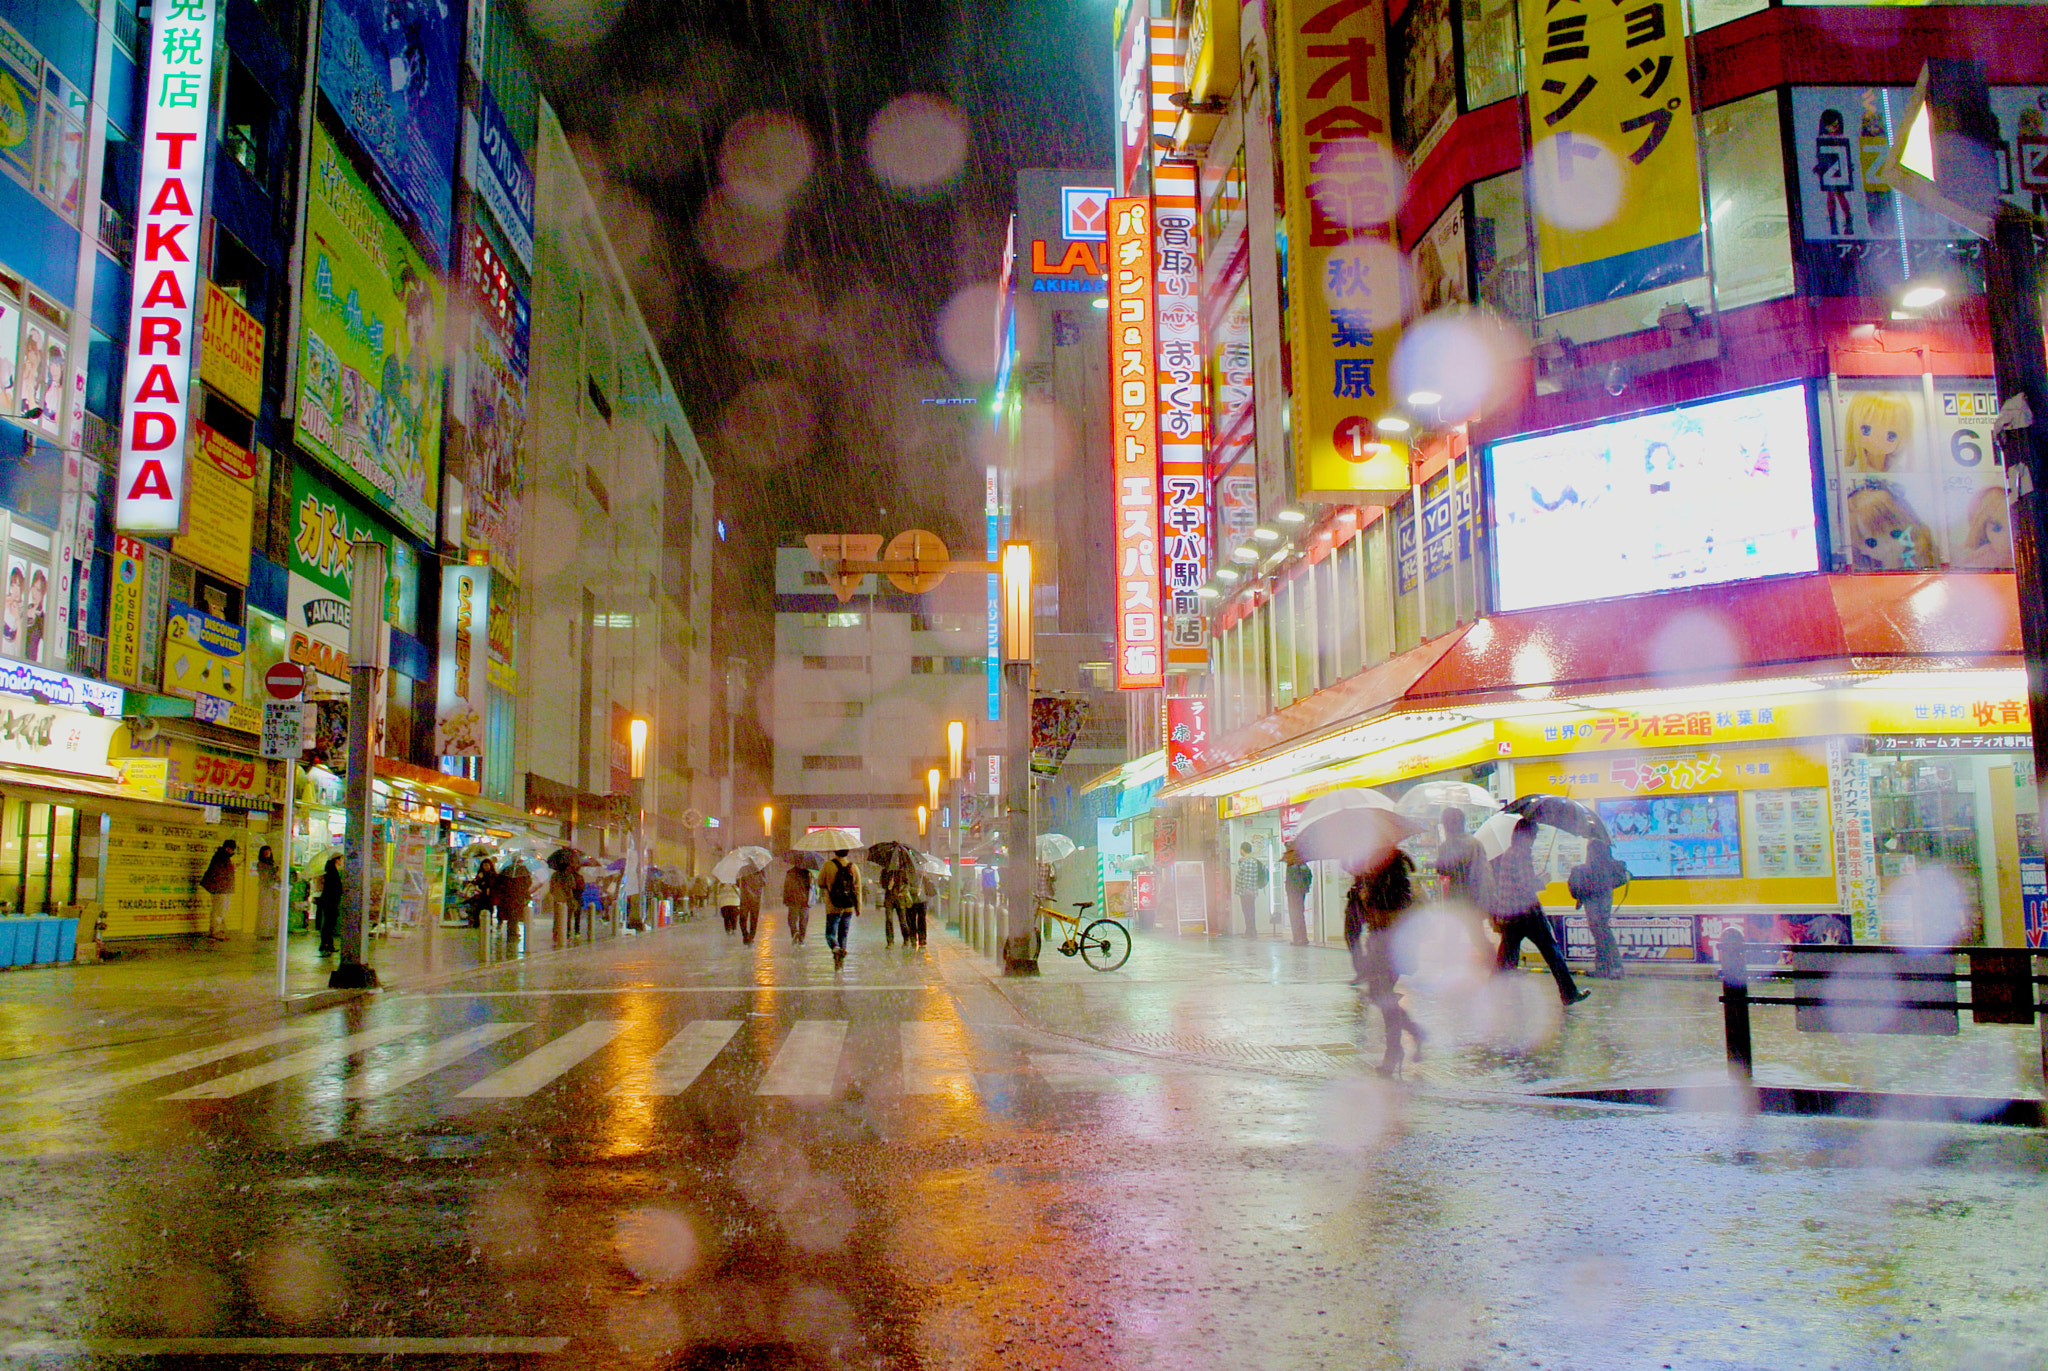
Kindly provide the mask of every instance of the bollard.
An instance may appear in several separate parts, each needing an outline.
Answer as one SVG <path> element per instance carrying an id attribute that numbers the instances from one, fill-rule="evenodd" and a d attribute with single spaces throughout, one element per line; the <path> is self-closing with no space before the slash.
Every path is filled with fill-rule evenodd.
<path id="1" fill-rule="evenodd" d="M 1730 929 L 1722 937 L 1718 947 L 1727 1060 L 1732 1071 L 1739 1071 L 1744 1084 L 1752 1075 L 1753 1053 L 1749 1012 L 1749 993 L 1745 939 L 1740 930 Z"/>

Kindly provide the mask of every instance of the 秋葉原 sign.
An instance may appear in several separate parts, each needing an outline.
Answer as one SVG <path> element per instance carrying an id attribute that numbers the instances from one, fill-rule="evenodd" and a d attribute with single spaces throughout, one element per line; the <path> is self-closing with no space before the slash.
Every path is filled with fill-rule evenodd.
<path id="1" fill-rule="evenodd" d="M 1110 207 L 1108 301 L 1114 539 L 1116 677 L 1118 689 L 1158 688 L 1164 681 L 1164 619 L 1161 602 L 1158 400 L 1151 204 L 1146 198 L 1117 198 Z"/>
<path id="2" fill-rule="evenodd" d="M 170 0 L 150 19 L 149 64 L 144 91 L 143 137 L 116 493 L 116 526 L 123 531 L 158 535 L 178 532 L 182 525 L 191 370 L 195 355 L 200 219 L 205 198 L 207 153 L 212 137 L 211 112 L 217 0 Z"/>

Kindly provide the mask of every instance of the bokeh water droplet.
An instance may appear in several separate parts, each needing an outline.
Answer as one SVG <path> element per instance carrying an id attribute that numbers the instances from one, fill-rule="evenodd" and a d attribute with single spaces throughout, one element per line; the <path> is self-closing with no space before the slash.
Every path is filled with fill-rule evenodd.
<path id="1" fill-rule="evenodd" d="M 873 117 L 867 131 L 866 150 L 869 167 L 878 180 L 895 190 L 921 198 L 943 190 L 960 175 L 969 145 L 969 128 L 964 114 L 951 102 L 934 94 L 912 93 L 894 98 Z"/>

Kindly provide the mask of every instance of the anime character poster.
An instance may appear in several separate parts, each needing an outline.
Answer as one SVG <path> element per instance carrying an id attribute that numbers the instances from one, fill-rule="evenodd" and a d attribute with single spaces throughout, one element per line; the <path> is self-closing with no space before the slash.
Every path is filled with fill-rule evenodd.
<path id="1" fill-rule="evenodd" d="M 457 81 L 460 61 L 459 29 L 465 7 L 442 0 L 326 0 L 321 12 L 319 87 L 374 167 L 379 191 L 388 207 L 431 247 L 435 264 L 444 268 L 450 260 L 451 209 L 460 123 Z"/>
<path id="2" fill-rule="evenodd" d="M 1825 430 L 1832 456 L 1830 479 L 1835 563 L 1840 569 L 1875 571 L 2008 568 L 2013 564 L 2004 473 L 1997 459 L 1990 426 L 1997 409 L 1995 387 L 1990 380 L 1934 380 L 1926 387 L 1894 380 L 1864 385 L 1840 381 L 1833 396 L 1832 419 Z"/>

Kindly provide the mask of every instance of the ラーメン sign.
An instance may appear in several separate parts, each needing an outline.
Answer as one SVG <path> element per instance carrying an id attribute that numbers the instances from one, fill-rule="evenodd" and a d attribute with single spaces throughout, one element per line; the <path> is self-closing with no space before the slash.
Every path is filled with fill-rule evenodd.
<path id="1" fill-rule="evenodd" d="M 182 527 L 191 372 L 195 355 L 200 217 L 205 198 L 207 151 L 212 134 L 209 120 L 214 58 L 215 0 L 167 0 L 151 17 L 143 134 L 116 503 L 116 527 L 133 533 L 172 534 Z"/>
<path id="2" fill-rule="evenodd" d="M 1163 616 L 1161 607 L 1158 402 L 1151 206 L 1147 198 L 1117 198 L 1110 206 L 1108 299 L 1112 461 L 1115 498 L 1116 677 L 1118 689 L 1158 688 L 1164 681 Z"/>

